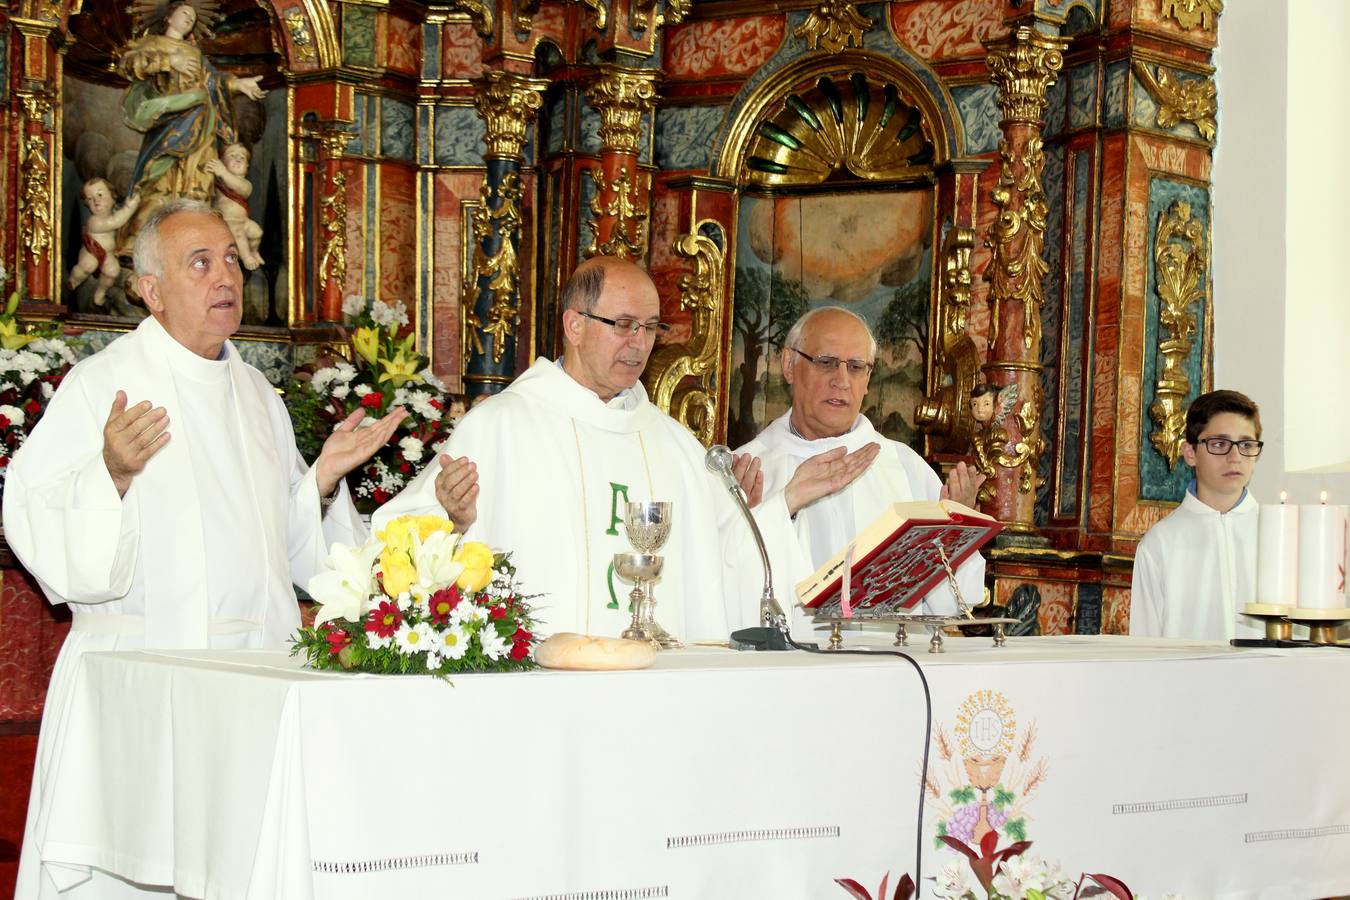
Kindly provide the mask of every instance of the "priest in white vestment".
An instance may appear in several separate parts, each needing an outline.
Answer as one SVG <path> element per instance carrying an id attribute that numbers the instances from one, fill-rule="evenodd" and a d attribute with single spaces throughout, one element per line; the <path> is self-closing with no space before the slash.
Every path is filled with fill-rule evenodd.
<path id="1" fill-rule="evenodd" d="M 238 249 L 224 219 L 203 203 L 174 200 L 145 222 L 136 241 L 135 266 L 141 295 L 152 314 L 139 327 L 75 366 L 52 398 L 45 415 L 8 467 L 2 519 L 10 546 L 53 604 L 69 604 L 74 623 L 56 661 L 44 710 L 16 893 L 18 898 L 77 897 L 135 896 L 138 886 L 43 854 L 46 796 L 61 773 L 50 769 L 62 742 L 63 714 L 83 653 L 100 649 L 281 647 L 300 624 L 294 586 L 323 568 L 329 541 L 360 542 L 366 535 L 341 479 L 385 443 L 404 414 L 398 409 L 370 428 L 358 429 L 359 413 L 338 428 L 311 469 L 299 455 L 287 410 L 262 373 L 242 361 L 228 338 L 240 327 L 243 291 Z"/>
<path id="2" fill-rule="evenodd" d="M 790 516 L 795 528 L 789 542 L 769 545 L 781 605 L 790 610 L 796 638 L 809 640 L 814 629 L 793 588 L 850 543 L 892 503 L 950 498 L 972 507 L 984 477 L 960 462 L 945 484 L 914 449 L 882 436 L 860 412 L 876 357 L 876 342 L 864 320 L 840 307 L 820 307 L 807 312 L 788 332 L 780 364 L 792 395 L 792 409 L 768 425 L 760 435 L 737 451 L 760 459 L 763 475 L 763 499 L 756 517 Z M 957 583 L 967 604 L 973 606 L 982 600 L 985 561 L 977 552 L 957 569 Z M 800 492 L 803 474 L 813 466 L 849 467 L 848 480 L 826 494 Z M 930 591 L 916 612 L 954 616 L 959 609 L 952 591 L 945 581 Z"/>
<path id="3" fill-rule="evenodd" d="M 1226 641 L 1236 637 L 1262 637 L 1265 631 L 1258 621 L 1241 614 L 1242 606 L 1255 600 L 1258 523 L 1258 504 L 1247 489 L 1262 448 L 1258 405 L 1241 393 L 1222 389 L 1199 396 L 1188 408 L 1183 458 L 1196 474 L 1179 507 L 1147 531 L 1137 547 L 1133 571 L 1129 631 L 1134 636 Z"/>
<path id="4" fill-rule="evenodd" d="M 672 532 L 659 553 L 666 562 L 654 592 L 656 621 L 681 640 L 726 640 L 730 629 L 758 623 L 759 563 L 750 532 L 724 487 L 704 466 L 705 450 L 687 429 L 651 404 L 639 379 L 660 329 L 658 293 L 642 268 L 617 258 L 597 257 L 580 265 L 562 292 L 565 353 L 560 361 L 541 359 L 489 402 L 475 406 L 455 429 L 441 456 L 373 517 L 376 529 L 394 516 L 410 513 L 448 515 L 469 537 L 512 552 L 523 592 L 543 594 L 536 601 L 543 631 L 618 636 L 631 623 L 627 585 L 613 571 L 614 554 L 632 551 L 622 523 L 626 501 L 673 501 Z M 732 568 L 756 572 L 748 589 L 724 593 L 723 546 Z M 791 533 L 785 514 L 761 516 L 761 526 L 771 542 Z M 752 460 L 740 459 L 735 472 L 755 501 L 759 471 Z M 826 478 L 806 491 L 830 489 Z"/>

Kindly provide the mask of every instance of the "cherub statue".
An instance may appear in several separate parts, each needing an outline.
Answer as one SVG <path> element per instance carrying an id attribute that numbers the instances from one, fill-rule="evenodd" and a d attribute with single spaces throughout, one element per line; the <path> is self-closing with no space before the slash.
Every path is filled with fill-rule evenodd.
<path id="1" fill-rule="evenodd" d="M 122 271 L 116 251 L 117 231 L 125 225 L 140 205 L 140 195 L 133 193 L 120 208 L 115 208 L 115 199 L 112 185 L 102 177 L 88 179 L 81 191 L 81 198 L 91 213 L 82 235 L 83 247 L 66 283 L 72 292 L 91 275 L 98 274 L 92 303 L 97 310 L 105 307 L 107 290 L 115 284 Z"/>
<path id="2" fill-rule="evenodd" d="M 972 442 L 976 468 L 987 476 L 979 491 L 977 498 L 980 502 L 988 502 L 994 498 L 996 465 L 1007 465 L 1007 458 L 1017 455 L 1020 436 L 1012 414 L 1018 402 L 1018 387 L 1014 383 L 1001 388 L 985 383 L 978 383 L 971 391 L 971 412 L 977 426 Z"/>
<path id="3" fill-rule="evenodd" d="M 221 158 L 208 160 L 205 170 L 215 176 L 215 207 L 221 214 L 235 239 L 242 265 L 250 271 L 262 266 L 263 261 L 258 251 L 263 232 L 260 226 L 250 218 L 248 201 L 253 188 L 247 177 L 251 152 L 243 144 L 235 142 L 225 147 L 221 153 Z"/>

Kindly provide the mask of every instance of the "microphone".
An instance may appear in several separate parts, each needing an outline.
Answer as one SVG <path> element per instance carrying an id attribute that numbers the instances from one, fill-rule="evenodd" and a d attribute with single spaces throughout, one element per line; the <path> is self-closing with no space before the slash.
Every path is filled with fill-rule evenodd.
<path id="1" fill-rule="evenodd" d="M 749 508 L 743 492 L 732 470 L 734 457 L 726 445 L 714 445 L 705 455 L 705 467 L 719 476 L 736 501 L 753 534 L 760 556 L 763 569 L 763 589 L 760 600 L 760 627 L 740 629 L 731 634 L 733 642 L 752 644 L 759 650 L 787 650 L 787 617 L 774 595 L 770 561 L 762 534 Z"/>

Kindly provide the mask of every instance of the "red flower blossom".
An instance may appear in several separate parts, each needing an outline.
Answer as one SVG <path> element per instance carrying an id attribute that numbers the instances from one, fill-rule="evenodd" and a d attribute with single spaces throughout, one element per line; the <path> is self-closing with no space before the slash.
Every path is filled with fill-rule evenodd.
<path id="1" fill-rule="evenodd" d="M 42 405 L 36 400 L 30 400 L 25 406 L 25 411 L 32 416 L 38 413 L 42 410 Z"/>
<path id="2" fill-rule="evenodd" d="M 0 428 L 9 428 L 12 423 L 6 416 L 0 415 Z"/>
<path id="3" fill-rule="evenodd" d="M 377 488 L 372 491 L 372 498 L 376 503 L 383 504 L 387 502 L 391 499 L 391 494 L 382 488 Z"/>
<path id="4" fill-rule="evenodd" d="M 433 398 L 429 400 L 429 404 L 434 408 L 438 410 L 443 409 L 443 405 L 441 401 L 437 399 Z"/>
<path id="5" fill-rule="evenodd" d="M 411 469 L 410 463 L 405 462 L 400 465 L 399 469 L 401 473 L 406 474 L 410 473 Z"/>
<path id="6" fill-rule="evenodd" d="M 368 616 L 364 625 L 366 633 L 373 633 L 382 638 L 392 637 L 402 622 L 402 616 L 396 604 L 390 601 L 381 601 L 378 608 L 371 611 Z"/>
<path id="7" fill-rule="evenodd" d="M 512 636 L 513 642 L 520 643 L 528 643 L 534 639 L 532 633 L 522 628 L 518 628 L 516 632 Z"/>
<path id="8" fill-rule="evenodd" d="M 377 409 L 383 404 L 383 396 L 381 393 L 372 391 L 362 397 L 360 402 L 363 407 L 373 409 Z"/>
<path id="9" fill-rule="evenodd" d="M 336 655 L 352 643 L 352 637 L 346 630 L 339 628 L 332 628 L 326 622 L 324 628 L 325 632 L 324 636 L 329 645 L 330 653 Z"/>
<path id="10" fill-rule="evenodd" d="M 0 457 L 0 468 L 3 468 L 7 466 L 10 460 L 9 460 L 8 456 Z"/>
<path id="11" fill-rule="evenodd" d="M 512 660 L 518 662 L 523 660 L 529 656 L 530 648 L 528 643 L 519 642 L 513 644 L 510 654 Z"/>
<path id="12" fill-rule="evenodd" d="M 437 624 L 443 625 L 447 623 L 450 615 L 463 599 L 457 587 L 452 585 L 448 588 L 437 591 L 430 597 L 428 605 L 429 616 Z"/>
<path id="13" fill-rule="evenodd" d="M 503 606 L 493 606 L 489 613 L 490 619 L 495 621 L 503 619 L 507 614 L 507 609 Z"/>

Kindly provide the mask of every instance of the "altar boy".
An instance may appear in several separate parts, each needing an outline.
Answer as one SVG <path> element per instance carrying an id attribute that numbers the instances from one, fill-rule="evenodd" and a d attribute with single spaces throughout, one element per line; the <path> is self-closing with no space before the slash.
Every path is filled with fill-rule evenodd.
<path id="1" fill-rule="evenodd" d="M 1239 612 L 1243 605 L 1254 600 L 1259 505 L 1246 489 L 1263 446 L 1258 406 L 1250 398 L 1236 391 L 1218 390 L 1197 397 L 1187 412 L 1183 459 L 1196 473 L 1180 506 L 1148 531 L 1138 545 L 1134 566 L 1129 634 L 1226 641 L 1234 637 L 1259 637 L 1262 631 Z"/>

